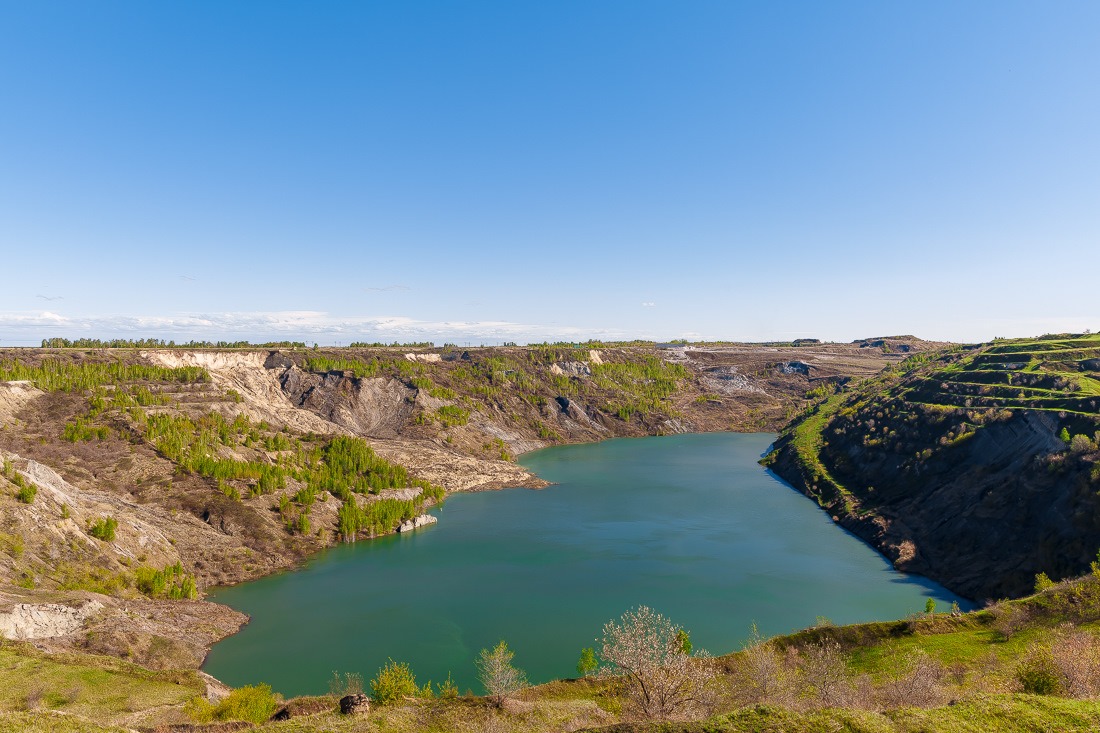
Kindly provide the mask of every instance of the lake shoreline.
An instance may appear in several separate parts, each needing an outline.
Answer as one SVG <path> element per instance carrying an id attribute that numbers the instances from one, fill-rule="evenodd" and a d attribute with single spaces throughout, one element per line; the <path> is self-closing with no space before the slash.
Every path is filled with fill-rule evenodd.
<path id="1" fill-rule="evenodd" d="M 724 611 L 713 605 L 712 592 L 697 602 L 713 610 L 691 616 L 683 589 L 673 586 L 682 577 L 699 589 L 714 581 L 693 574 L 693 566 L 709 568 L 710 578 L 728 576 L 730 562 L 704 559 L 710 557 L 730 557 L 740 541 L 727 525 L 741 515 L 761 512 L 758 503 L 778 506 L 773 515 L 761 514 L 748 525 L 774 523 L 768 516 L 784 516 L 786 526 L 795 514 L 810 522 L 807 534 L 820 537 L 827 546 L 839 547 L 840 557 L 861 557 L 858 574 L 904 581 L 903 594 L 892 593 L 892 610 L 869 616 L 867 611 L 876 606 L 870 601 L 847 605 L 867 592 L 859 582 L 848 591 L 824 589 L 816 594 L 823 599 L 817 611 L 842 623 L 899 618 L 924 605 L 904 598 L 923 599 L 927 593 L 947 593 L 931 583 L 899 575 L 874 548 L 846 532 L 836 534 L 833 522 L 822 522 L 821 509 L 758 464 L 764 437 L 770 445 L 774 434 L 708 433 L 666 437 L 670 442 L 621 439 L 537 451 L 528 466 L 555 485 L 556 492 L 506 492 L 489 497 L 485 492 L 462 492 L 430 533 L 378 536 L 375 541 L 328 549 L 294 571 L 218 591 L 213 600 L 250 614 L 264 608 L 265 617 L 256 620 L 234 637 L 273 634 L 267 611 L 303 618 L 317 613 L 304 606 L 296 612 L 293 599 L 303 594 L 326 599 L 327 609 L 352 604 L 364 615 L 356 633 L 370 633 L 371 624 L 389 624 L 395 614 L 429 616 L 438 604 L 466 608 L 461 597 L 463 584 L 483 582 L 492 586 L 514 588 L 526 572 L 554 579 L 545 581 L 570 597 L 590 599 L 587 604 L 606 609 L 601 614 L 564 608 L 562 616 L 592 615 L 581 638 L 558 622 L 531 620 L 553 644 L 547 645 L 537 638 L 524 639 L 522 631 L 509 631 L 510 618 L 505 615 L 494 630 L 509 639 L 516 635 L 520 656 L 535 657 L 547 680 L 567 677 L 575 658 L 565 667 L 560 647 L 582 642 L 607 620 L 638 601 L 671 609 L 673 617 L 687 615 L 687 625 L 702 634 L 704 645 L 722 652 L 738 647 L 740 621 L 715 621 L 728 615 L 728 603 L 741 603 L 741 595 L 753 595 L 752 584 L 761 579 L 727 577 L 719 591 L 725 594 Z M 765 587 L 762 594 L 783 599 L 806 583 L 838 576 L 837 589 L 847 588 L 855 570 L 831 565 L 832 559 L 822 563 L 815 547 L 768 548 L 750 564 L 766 568 L 779 556 L 787 565 L 771 571 L 792 574 L 795 581 Z M 465 645 L 485 644 L 477 634 L 488 637 L 484 621 L 473 621 L 473 630 L 433 616 L 408 633 L 408 638 L 437 635 L 444 628 L 455 628 L 454 636 L 445 635 L 432 641 L 457 668 L 463 664 Z M 337 565 L 356 557 L 350 568 L 357 568 L 349 578 L 366 575 L 382 595 L 420 593 L 404 613 L 389 610 L 376 618 L 368 608 L 378 599 L 355 599 L 334 577 L 340 574 Z M 754 485 L 756 499 L 743 506 L 714 507 L 715 496 L 708 497 L 706 486 L 734 470 L 726 464 L 737 447 L 737 473 Z M 470 552 L 469 545 L 501 548 L 484 556 L 501 575 L 477 580 L 478 559 L 460 562 L 454 555 Z M 254 648 L 255 641 L 229 641 L 229 646 L 208 655 L 202 668 L 217 677 L 225 678 L 223 654 L 231 654 L 231 648 Z M 661 473 L 645 466 L 658 455 L 665 456 L 665 478 L 673 482 L 662 488 L 642 488 L 648 474 Z M 515 591 L 535 606 L 562 603 L 557 593 L 535 587 Z M 613 584 L 647 578 L 635 594 L 627 591 L 613 598 L 606 593 L 607 580 L 597 578 L 615 578 Z M 783 634 L 814 622 L 814 616 L 792 616 L 767 631 Z M 589 484 L 618 494 L 595 497 L 595 507 L 583 504 L 594 497 L 581 491 L 574 478 L 591 475 Z M 606 564 L 622 554 L 625 547 L 641 548 L 643 555 L 627 558 L 623 569 L 607 571 Z M 660 502 L 656 516 L 637 515 L 632 504 L 643 500 Z M 432 548 L 431 560 L 408 566 L 409 554 L 427 553 Z M 275 593 L 254 608 L 237 601 L 243 597 L 264 598 L 266 593 Z M 787 610 L 805 608 L 805 602 L 792 598 L 781 603 Z M 429 677 L 444 676 L 446 669 L 432 670 L 430 663 L 418 663 L 413 667 L 425 666 Z M 553 557 L 571 565 L 567 571 L 543 556 L 554 547 Z M 718 491 L 722 502 L 735 501 L 738 491 Z M 644 528 L 640 536 L 613 536 L 617 531 Z M 683 555 L 684 544 L 697 543 L 699 555 Z M 508 558 L 521 557 L 530 567 L 517 568 Z M 413 643 L 408 658 L 415 658 L 417 646 L 429 643 L 421 640 Z M 541 646 L 559 647 L 547 650 L 544 662 L 537 650 Z M 460 535 L 468 538 L 459 545 L 447 545 Z M 249 683 L 229 673 L 230 683 Z M 517 605 L 513 615 L 530 615 Z M 322 582 L 320 589 L 306 590 L 314 582 Z M 392 651 L 395 655 L 409 649 L 401 645 Z M 775 484 L 783 485 L 789 491 L 775 492 Z M 367 678 L 374 668 L 359 668 Z M 616 481 L 623 489 L 606 489 Z M 386 600 L 386 609 L 398 601 Z M 696 558 L 683 565 L 687 557 Z"/>

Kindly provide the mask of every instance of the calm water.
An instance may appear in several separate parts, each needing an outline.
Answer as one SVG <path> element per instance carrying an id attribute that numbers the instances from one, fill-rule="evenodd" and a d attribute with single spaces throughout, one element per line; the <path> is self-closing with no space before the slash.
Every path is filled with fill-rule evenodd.
<path id="1" fill-rule="evenodd" d="M 580 648 L 593 645 L 604 622 L 639 604 L 649 605 L 690 630 L 694 644 L 716 654 L 738 649 L 755 620 L 765 634 L 783 633 L 809 625 L 820 615 L 839 623 L 898 618 L 922 609 L 930 595 L 945 609 L 956 597 L 928 580 L 898 573 L 877 553 L 835 525 L 810 501 L 756 464 L 775 436 L 730 433 L 614 440 L 598 444 L 552 448 L 522 457 L 522 464 L 556 485 L 536 491 L 522 489 L 453 496 L 437 513 L 441 522 L 417 532 L 339 547 L 319 555 L 303 569 L 216 592 L 212 598 L 253 616 L 245 630 L 213 647 L 204 669 L 233 686 L 264 681 L 286 695 L 324 692 L 333 670 L 360 672 L 367 681 L 389 658 L 409 662 L 419 681 L 444 679 L 449 671 L 462 690 L 479 691 L 472 661 L 479 650 L 505 638 L 533 683 L 574 674 Z"/>

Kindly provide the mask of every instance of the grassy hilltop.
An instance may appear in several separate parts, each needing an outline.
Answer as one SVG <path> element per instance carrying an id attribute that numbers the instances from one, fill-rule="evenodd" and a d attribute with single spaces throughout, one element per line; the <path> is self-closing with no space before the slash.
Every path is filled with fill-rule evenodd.
<path id="1" fill-rule="evenodd" d="M 1002 341 L 915 355 L 854 388 L 827 395 L 783 432 L 768 463 L 783 477 L 813 497 L 845 525 L 883 550 L 899 567 L 929 575 L 962 594 L 978 599 L 1016 596 L 1029 590 L 1037 573 L 1066 578 L 1086 570 L 1100 544 L 1100 335 L 1061 336 Z"/>

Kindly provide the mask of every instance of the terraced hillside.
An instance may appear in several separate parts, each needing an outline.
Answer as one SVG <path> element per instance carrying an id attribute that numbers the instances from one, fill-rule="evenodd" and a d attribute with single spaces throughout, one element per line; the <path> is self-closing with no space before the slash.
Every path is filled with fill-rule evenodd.
<path id="1" fill-rule="evenodd" d="M 1087 569 L 1100 544 L 1100 334 L 1013 340 L 914 355 L 875 378 L 823 399 L 785 430 L 767 462 L 782 476 L 826 507 L 840 522 L 881 549 L 899 568 L 928 575 L 963 594 L 978 599 L 1020 595 L 1030 589 L 1038 572 L 1065 578 Z"/>

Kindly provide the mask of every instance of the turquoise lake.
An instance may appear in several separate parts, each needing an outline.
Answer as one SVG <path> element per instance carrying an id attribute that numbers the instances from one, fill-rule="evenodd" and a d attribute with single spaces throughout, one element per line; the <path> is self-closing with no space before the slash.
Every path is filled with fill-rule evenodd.
<path id="1" fill-rule="evenodd" d="M 240 633 L 214 646 L 204 669 L 232 686 L 265 682 L 284 695 L 325 693 L 333 671 L 359 672 L 367 682 L 389 658 L 410 664 L 419 681 L 441 681 L 450 673 L 461 689 L 480 692 L 473 661 L 479 650 L 504 639 L 515 652 L 514 662 L 535 683 L 572 675 L 581 648 L 594 645 L 605 622 L 642 603 L 689 629 L 694 645 L 720 655 L 740 648 L 754 621 L 765 634 L 785 633 L 813 624 L 820 615 L 838 624 L 900 618 L 923 609 L 929 596 L 945 611 L 955 599 L 966 609 L 970 604 L 927 579 L 899 573 L 878 553 L 836 525 L 812 502 L 757 464 L 775 435 L 717 433 L 634 439 L 551 448 L 522 456 L 521 464 L 555 485 L 539 490 L 516 489 L 451 496 L 435 513 L 440 523 L 407 534 L 342 546 L 319 554 L 302 568 L 215 592 L 211 599 L 248 613 L 253 619 Z"/>

